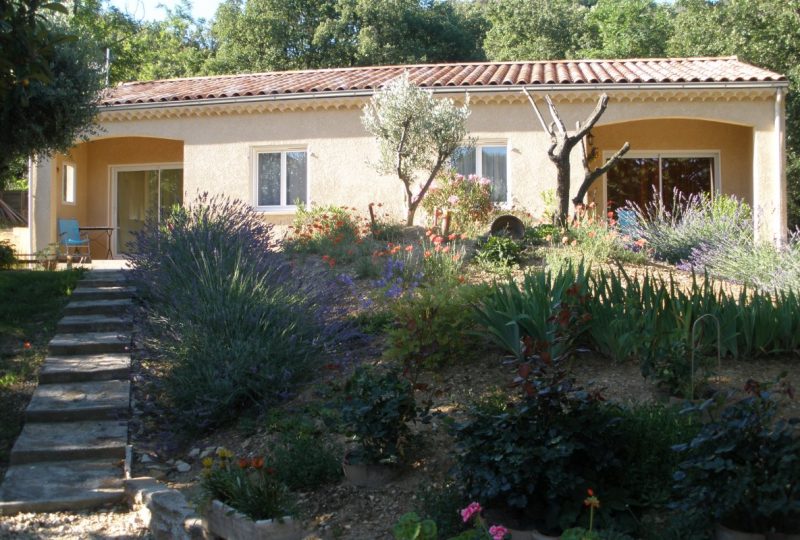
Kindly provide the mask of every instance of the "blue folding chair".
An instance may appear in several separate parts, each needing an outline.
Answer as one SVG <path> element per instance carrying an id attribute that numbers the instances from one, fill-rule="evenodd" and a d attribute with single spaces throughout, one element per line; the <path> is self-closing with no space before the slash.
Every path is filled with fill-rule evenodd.
<path id="1" fill-rule="evenodd" d="M 58 229 L 59 243 L 64 249 L 68 259 L 71 257 L 70 248 L 74 250 L 72 254 L 81 256 L 79 262 L 83 263 L 86 259 L 90 259 L 90 254 L 89 239 L 80 236 L 79 225 L 77 219 L 59 219 L 58 221 Z M 84 254 L 79 253 L 81 250 L 85 250 Z"/>
<path id="2" fill-rule="evenodd" d="M 617 224 L 620 234 L 625 235 L 633 235 L 637 232 L 638 226 L 636 213 L 632 210 L 626 209 L 619 209 L 616 211 L 617 215 Z"/>

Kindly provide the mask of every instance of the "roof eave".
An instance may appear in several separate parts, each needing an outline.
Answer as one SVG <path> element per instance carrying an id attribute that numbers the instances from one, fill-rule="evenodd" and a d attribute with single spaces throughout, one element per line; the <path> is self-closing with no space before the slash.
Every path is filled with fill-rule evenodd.
<path id="1" fill-rule="evenodd" d="M 572 84 L 545 84 L 425 87 L 437 94 L 517 93 L 525 89 L 533 93 L 584 91 L 591 89 L 597 91 L 666 90 L 699 90 L 788 88 L 789 84 L 787 80 L 773 81 L 696 82 L 666 83 L 594 83 Z M 375 93 L 375 89 L 317 92 L 303 92 L 261 95 L 195 99 L 101 105 L 100 111 L 117 111 L 217 105 L 300 100 L 351 97 L 368 97 Z"/>

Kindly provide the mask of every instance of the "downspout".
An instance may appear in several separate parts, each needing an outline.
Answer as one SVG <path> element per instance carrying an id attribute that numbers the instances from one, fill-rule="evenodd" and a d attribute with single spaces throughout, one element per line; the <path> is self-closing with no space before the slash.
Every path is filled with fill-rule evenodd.
<path id="1" fill-rule="evenodd" d="M 32 156 L 29 156 L 28 161 L 28 169 L 27 173 L 28 191 L 27 200 L 28 198 L 28 211 L 27 220 L 29 241 L 28 250 L 32 255 L 34 252 L 34 218 L 35 216 L 33 202 L 33 164 L 34 162 Z"/>
<path id="2" fill-rule="evenodd" d="M 785 209 L 787 204 L 786 197 L 786 159 L 785 136 L 785 88 L 776 88 L 774 128 L 777 139 L 777 157 L 778 161 L 776 169 L 777 178 L 773 182 L 774 189 L 773 198 L 775 202 L 773 221 L 773 240 L 776 245 L 781 246 L 785 244 L 787 239 L 787 234 L 785 217 L 786 213 Z"/>

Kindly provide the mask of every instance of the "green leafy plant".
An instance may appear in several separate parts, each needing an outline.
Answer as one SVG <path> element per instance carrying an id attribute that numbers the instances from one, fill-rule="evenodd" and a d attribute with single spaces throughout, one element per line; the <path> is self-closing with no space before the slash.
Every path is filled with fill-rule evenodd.
<path id="1" fill-rule="evenodd" d="M 302 205 L 298 205 L 292 227 L 292 235 L 286 244 L 288 248 L 298 252 L 325 255 L 325 263 L 334 260 L 333 266 L 338 262 L 350 262 L 369 248 L 362 246 L 364 236 L 370 232 L 370 226 L 368 220 L 354 216 L 355 209 L 335 206 L 315 206 L 308 210 Z"/>
<path id="2" fill-rule="evenodd" d="M 466 527 L 459 513 L 459 509 L 465 507 L 469 501 L 457 483 L 449 478 L 441 482 L 424 483 L 416 494 L 416 510 L 419 515 L 436 523 L 440 537 L 449 538 L 463 532 Z"/>
<path id="3" fill-rule="evenodd" d="M 520 263 L 523 249 L 520 243 L 512 238 L 504 236 L 490 236 L 484 243 L 480 245 L 476 254 L 476 259 L 484 263 L 494 264 L 506 267 L 512 266 Z"/>
<path id="4" fill-rule="evenodd" d="M 754 533 L 773 531 L 792 533 L 800 532 L 800 439 L 796 426 L 799 420 L 777 418 L 776 393 L 753 381 L 749 381 L 745 388 L 750 395 L 725 409 L 718 420 L 705 425 L 691 441 L 674 447 L 683 460 L 674 475 L 675 482 L 674 491 L 676 508 L 687 513 L 698 513 L 707 519 L 719 521 L 733 529 Z M 784 391 L 791 394 L 791 388 L 785 387 Z"/>
<path id="5" fill-rule="evenodd" d="M 0 270 L 9 269 L 13 267 L 17 263 L 16 254 L 14 248 L 7 239 L 0 242 Z"/>
<path id="6" fill-rule="evenodd" d="M 293 505 L 285 485 L 279 481 L 275 469 L 265 465 L 263 458 L 244 458 L 236 459 L 231 452 L 224 448 L 218 450 L 216 458 L 209 457 L 204 459 L 200 486 L 206 500 L 217 499 L 254 520 L 280 518 L 293 514 Z"/>
<path id="7" fill-rule="evenodd" d="M 327 440 L 318 433 L 290 432 L 280 436 L 270 449 L 269 463 L 276 471 L 278 478 L 292 490 L 311 490 L 319 486 L 338 480 L 342 476 L 341 461 L 342 452 L 341 448 Z"/>
<path id="8" fill-rule="evenodd" d="M 342 418 L 347 431 L 354 439 L 358 445 L 357 450 L 349 455 L 349 461 L 371 464 L 382 464 L 396 463 L 402 460 L 410 434 L 409 422 L 416 420 L 420 413 L 416 404 L 412 384 L 396 370 L 382 371 L 359 367 L 345 385 L 342 409 Z"/>
<path id="9" fill-rule="evenodd" d="M 551 243 L 553 239 L 559 236 L 560 229 L 554 225 L 549 223 L 543 223 L 545 224 L 540 224 L 530 227 L 525 230 L 525 238 L 531 245 L 543 245 Z"/>
<path id="10" fill-rule="evenodd" d="M 420 369 L 436 369 L 452 363 L 462 363 L 473 357 L 480 349 L 480 342 L 475 331 L 475 323 L 470 308 L 490 291 L 488 287 L 464 285 L 456 287 L 435 284 L 429 287 L 422 287 L 416 294 L 400 299 L 391 306 L 393 324 L 387 332 L 388 346 L 384 355 L 402 364 L 405 371 L 415 381 Z"/>
<path id="11" fill-rule="evenodd" d="M 414 512 L 403 514 L 392 529 L 392 534 L 396 540 L 438 540 L 438 533 L 436 523 L 429 519 L 422 519 Z"/>
<path id="12" fill-rule="evenodd" d="M 486 503 L 515 511 L 519 522 L 535 525 L 538 530 L 546 533 L 560 530 L 573 526 L 579 516 L 584 485 L 605 485 L 606 480 L 619 474 L 621 464 L 615 453 L 615 420 L 596 395 L 585 391 L 557 364 L 546 367 L 521 369 L 523 397 L 520 402 L 502 407 L 481 406 L 471 409 L 469 420 L 455 426 L 456 448 L 455 475 L 465 487 L 468 496 Z"/>
<path id="13" fill-rule="evenodd" d="M 491 180 L 474 175 L 464 176 L 452 169 L 448 169 L 438 175 L 434 183 L 429 190 L 422 204 L 428 215 L 434 217 L 436 210 L 451 213 L 450 231 L 459 232 L 469 232 L 477 226 L 486 223 L 493 208 L 493 204 L 491 200 Z M 440 222 L 443 216 L 439 216 Z"/>

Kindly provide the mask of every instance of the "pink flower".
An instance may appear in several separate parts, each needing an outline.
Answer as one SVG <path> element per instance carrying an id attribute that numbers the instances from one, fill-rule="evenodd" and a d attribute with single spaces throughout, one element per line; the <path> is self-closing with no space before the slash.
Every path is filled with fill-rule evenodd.
<path id="1" fill-rule="evenodd" d="M 478 502 L 472 502 L 465 508 L 460 511 L 464 523 L 468 522 L 475 514 L 479 514 L 482 510 L 482 508 Z"/>
<path id="2" fill-rule="evenodd" d="M 454 205 L 458 203 L 459 201 L 459 197 L 456 195 L 452 195 L 448 198 L 448 202 L 452 205 Z"/>
<path id="3" fill-rule="evenodd" d="M 508 533 L 509 533 L 508 529 L 501 525 L 496 525 L 489 528 L 489 534 L 492 536 L 493 540 L 503 540 Z"/>

